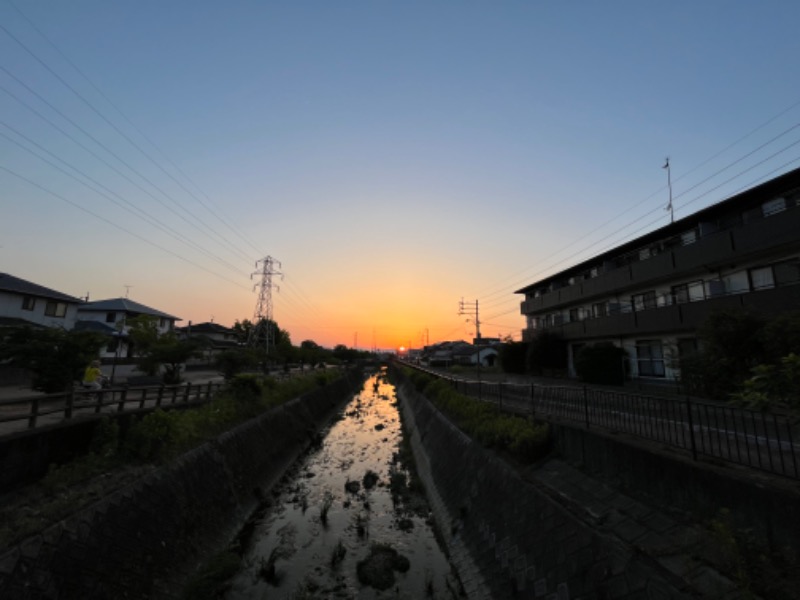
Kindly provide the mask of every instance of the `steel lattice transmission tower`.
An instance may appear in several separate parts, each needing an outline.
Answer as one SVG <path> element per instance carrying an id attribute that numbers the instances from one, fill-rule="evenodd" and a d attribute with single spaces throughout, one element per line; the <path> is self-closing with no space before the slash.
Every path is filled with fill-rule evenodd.
<path id="1" fill-rule="evenodd" d="M 254 285 L 254 290 L 258 288 L 259 294 L 254 314 L 253 325 L 249 334 L 247 344 L 251 347 L 257 347 L 264 340 L 267 355 L 276 344 L 276 334 L 273 317 L 272 288 L 279 292 L 279 288 L 272 280 L 273 276 L 283 276 L 280 272 L 275 269 L 275 264 L 280 269 L 282 263 L 268 256 L 256 262 L 256 270 L 261 263 L 261 269 L 251 274 L 251 280 L 258 274 L 261 278 L 260 283 Z"/>

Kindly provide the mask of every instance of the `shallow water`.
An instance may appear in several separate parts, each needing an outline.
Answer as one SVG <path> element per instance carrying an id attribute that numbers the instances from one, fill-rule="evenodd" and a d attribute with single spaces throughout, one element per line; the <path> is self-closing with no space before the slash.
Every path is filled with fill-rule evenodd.
<path id="1" fill-rule="evenodd" d="M 235 577 L 225 598 L 229 600 L 286 598 L 298 600 L 316 598 L 368 599 L 397 598 L 460 598 L 459 585 L 443 552 L 438 545 L 424 498 L 392 495 L 391 488 L 409 492 L 410 474 L 399 452 L 402 434 L 394 387 L 382 372 L 370 377 L 322 438 L 320 445 L 301 460 L 274 491 L 270 506 L 255 524 L 249 548 L 244 555 L 245 569 Z M 383 569 L 395 581 L 382 591 L 358 581 L 358 564 L 370 555 L 376 545 L 389 546 L 408 560 L 401 570 Z"/>

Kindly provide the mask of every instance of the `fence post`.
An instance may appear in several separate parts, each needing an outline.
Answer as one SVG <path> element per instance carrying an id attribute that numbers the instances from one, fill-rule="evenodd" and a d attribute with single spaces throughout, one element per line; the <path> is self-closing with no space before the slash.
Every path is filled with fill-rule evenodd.
<path id="1" fill-rule="evenodd" d="M 535 384 L 531 382 L 530 387 L 530 413 L 532 418 L 535 418 Z"/>
<path id="2" fill-rule="evenodd" d="M 211 400 L 212 395 L 212 391 L 213 383 L 209 380 L 207 388 L 205 401 L 207 402 Z"/>
<path id="3" fill-rule="evenodd" d="M 28 426 L 30 428 L 35 428 L 38 416 L 39 404 L 39 397 L 34 397 L 31 403 L 31 409 Z"/>
<path id="4" fill-rule="evenodd" d="M 191 382 L 187 382 L 183 399 L 184 403 L 188 403 L 189 401 L 189 397 L 191 389 Z"/>
<path id="5" fill-rule="evenodd" d="M 503 408 L 503 382 L 499 382 L 498 386 L 499 398 L 499 405 L 501 412 Z"/>
<path id="6" fill-rule="evenodd" d="M 590 427 L 589 411 L 588 398 L 588 390 L 586 384 L 583 387 L 583 402 L 584 406 L 585 420 L 586 428 L 589 429 Z"/>
<path id="7" fill-rule="evenodd" d="M 99 414 L 101 412 L 103 404 L 104 396 L 104 392 L 100 391 L 99 391 L 97 395 L 97 399 L 95 407 L 95 414 Z M 113 400 L 113 396 L 112 394 L 112 398 Z"/>
<path id="8" fill-rule="evenodd" d="M 65 419 L 70 419 L 72 418 L 74 403 L 74 388 L 68 394 L 66 400 L 65 415 Z"/>
<path id="9" fill-rule="evenodd" d="M 686 397 L 686 402 L 688 421 L 690 436 L 691 448 L 693 460 L 697 461 L 697 456 L 696 443 L 695 439 L 693 422 L 692 411 L 692 407 L 691 402 L 689 396 Z"/>
<path id="10" fill-rule="evenodd" d="M 139 404 L 139 408 L 141 409 L 145 407 L 145 404 L 147 396 L 148 389 L 146 388 L 142 388 L 141 392 L 141 396 Z"/>
<path id="11" fill-rule="evenodd" d="M 120 412 L 124 411 L 124 409 L 127 397 L 128 388 L 124 388 L 121 393 L 120 396 L 120 400 L 118 404 L 118 412 Z"/>
<path id="12" fill-rule="evenodd" d="M 165 387 L 165 384 L 164 386 L 163 382 L 159 388 L 156 401 L 156 407 L 160 407 L 162 403 L 163 396 Z"/>

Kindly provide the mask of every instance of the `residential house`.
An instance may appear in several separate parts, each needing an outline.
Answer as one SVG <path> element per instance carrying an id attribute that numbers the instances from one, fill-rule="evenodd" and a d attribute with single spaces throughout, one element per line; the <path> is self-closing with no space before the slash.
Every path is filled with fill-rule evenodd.
<path id="1" fill-rule="evenodd" d="M 0 273 L 0 325 L 8 326 L 19 325 L 26 325 L 50 327 L 58 327 L 68 330 L 73 328 L 77 318 L 78 307 L 83 303 L 81 299 L 5 273 Z"/>
<path id="2" fill-rule="evenodd" d="M 678 377 L 680 356 L 697 348 L 697 330 L 713 310 L 739 308 L 771 315 L 800 308 L 800 220 L 800 169 L 796 169 L 720 202 L 518 290 L 524 297 L 520 310 L 527 320 L 522 339 L 528 341 L 545 329 L 559 334 L 568 342 L 570 375 L 575 376 L 574 359 L 583 345 L 608 341 L 627 351 L 629 373 L 635 378 L 666 380 Z"/>
<path id="3" fill-rule="evenodd" d="M 457 364 L 489 367 L 495 365 L 499 353 L 496 347 L 485 345 L 474 346 L 476 345 L 463 344 L 453 349 L 453 361 Z"/>
<path id="4" fill-rule="evenodd" d="M 79 308 L 76 329 L 89 330 L 107 333 L 110 337 L 109 345 L 101 352 L 101 358 L 127 358 L 133 356 L 133 349 L 128 336 L 130 328 L 130 319 L 143 315 L 154 317 L 157 321 L 157 329 L 160 335 L 174 330 L 176 321 L 180 321 L 180 318 L 149 307 L 126 298 L 117 298 L 83 303 Z"/>
<path id="5" fill-rule="evenodd" d="M 199 341 L 202 345 L 203 356 L 199 360 L 200 362 L 207 363 L 211 361 L 215 355 L 225 350 L 236 348 L 241 346 L 233 329 L 211 322 L 207 322 L 195 324 L 189 323 L 188 327 L 177 328 L 176 330 L 181 338 Z"/>

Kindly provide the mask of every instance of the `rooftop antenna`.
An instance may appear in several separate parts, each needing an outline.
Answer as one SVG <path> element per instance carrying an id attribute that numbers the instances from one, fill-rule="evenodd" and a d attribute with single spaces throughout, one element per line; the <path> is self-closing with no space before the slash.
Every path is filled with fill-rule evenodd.
<path id="1" fill-rule="evenodd" d="M 130 287 L 131 288 L 134 286 L 125 284 L 122 286 L 126 288 L 126 292 L 125 296 L 126 300 L 129 296 Z"/>
<path id="2" fill-rule="evenodd" d="M 672 197 L 671 174 L 671 170 L 669 161 L 669 157 L 666 157 L 665 162 L 662 168 L 667 170 L 668 185 L 669 193 L 669 202 L 665 210 L 668 210 L 670 213 L 671 223 L 674 223 L 674 214 Z"/>

